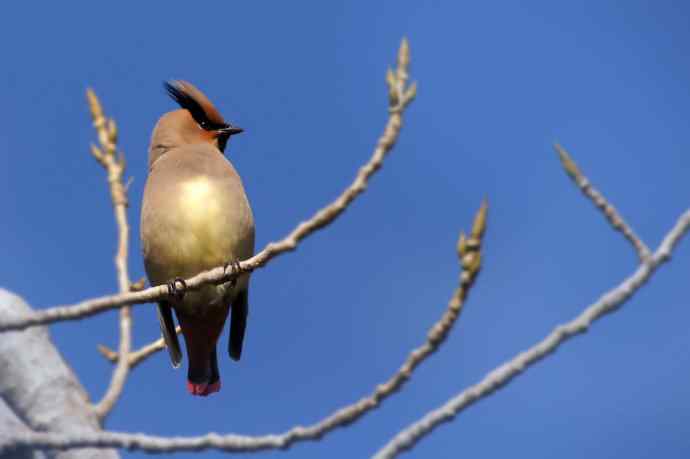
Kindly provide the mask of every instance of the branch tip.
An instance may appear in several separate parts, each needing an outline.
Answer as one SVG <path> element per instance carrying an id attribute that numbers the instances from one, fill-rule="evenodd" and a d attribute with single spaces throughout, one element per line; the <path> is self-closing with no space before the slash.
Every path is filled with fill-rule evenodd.
<path id="1" fill-rule="evenodd" d="M 558 153 L 560 160 L 565 171 L 574 181 L 578 181 L 583 175 L 576 164 L 566 150 L 559 144 L 555 142 L 554 147 L 555 151 Z"/>
<path id="2" fill-rule="evenodd" d="M 112 362 L 116 362 L 118 359 L 118 354 L 107 346 L 98 343 L 97 348 L 100 354 L 108 360 Z"/>
<path id="3" fill-rule="evenodd" d="M 488 209 L 488 199 L 484 198 L 475 216 L 472 229 L 472 237 L 477 239 L 481 239 L 483 235 L 486 228 L 487 217 Z"/>
<path id="4" fill-rule="evenodd" d="M 103 114 L 102 107 L 98 98 L 92 88 L 88 87 L 86 92 L 88 105 L 92 118 L 95 122 L 103 118 Z"/>
<path id="5" fill-rule="evenodd" d="M 408 39 L 403 36 L 400 46 L 398 54 L 398 70 L 407 70 L 410 62 L 410 49 Z"/>
<path id="6" fill-rule="evenodd" d="M 614 230 L 620 231 L 636 251 L 639 258 L 644 262 L 648 261 L 651 255 L 651 251 L 646 245 L 635 233 L 630 226 L 617 211 L 608 201 L 603 194 L 596 189 L 578 167 L 564 148 L 560 144 L 555 143 L 554 148 L 558 154 L 564 169 L 576 185 L 587 198 L 600 210 Z"/>

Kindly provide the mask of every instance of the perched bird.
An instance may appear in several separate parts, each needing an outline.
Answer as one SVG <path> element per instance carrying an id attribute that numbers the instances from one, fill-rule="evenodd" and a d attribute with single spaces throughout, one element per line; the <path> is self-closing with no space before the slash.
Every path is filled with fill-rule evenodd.
<path id="1" fill-rule="evenodd" d="M 210 268 L 243 260 L 253 255 L 255 233 L 253 216 L 240 176 L 223 154 L 229 137 L 243 131 L 225 120 L 205 95 L 187 81 L 165 82 L 165 89 L 181 108 L 164 114 L 154 128 L 149 149 L 149 171 L 145 187 L 141 217 L 141 240 L 146 273 L 151 285 L 167 284 L 172 291 L 180 293 L 158 304 L 160 326 L 173 366 L 180 367 L 181 353 L 172 315 L 174 309 L 185 340 L 189 362 L 187 387 L 190 394 L 205 396 L 218 391 L 220 386 L 216 349 L 216 344 L 228 314 L 231 309 L 229 355 L 234 360 L 240 360 L 248 312 L 249 273 L 245 273 L 234 281 L 219 285 L 207 285 L 198 290 L 185 292 L 180 279 L 188 278 Z"/>

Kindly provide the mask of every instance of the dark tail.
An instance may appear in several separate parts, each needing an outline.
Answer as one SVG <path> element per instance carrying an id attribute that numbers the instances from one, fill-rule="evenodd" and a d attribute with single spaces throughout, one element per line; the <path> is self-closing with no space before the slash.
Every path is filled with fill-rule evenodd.
<path id="1" fill-rule="evenodd" d="M 238 293 L 231 307 L 231 318 L 229 342 L 228 348 L 229 356 L 236 361 L 240 360 L 242 351 L 248 315 L 248 291 L 247 290 Z"/>
<path id="2" fill-rule="evenodd" d="M 214 349 L 204 368 L 200 370 L 199 367 L 194 368 L 190 365 L 188 372 L 188 378 L 187 387 L 190 394 L 201 396 L 206 396 L 219 391 L 221 386 L 217 358 L 216 350 Z"/>
<path id="3" fill-rule="evenodd" d="M 157 309 L 161 332 L 163 336 L 173 367 L 177 369 L 180 365 L 182 357 L 179 343 L 175 329 L 170 305 L 164 301 L 158 304 Z"/>
<path id="4" fill-rule="evenodd" d="M 210 315 L 199 317 L 184 314 L 177 311 L 177 315 L 181 325 L 186 344 L 189 362 L 187 389 L 193 395 L 206 396 L 220 390 L 220 378 L 217 360 L 216 343 L 218 336 L 222 330 L 224 320 L 227 313 L 227 308 L 225 312 L 219 311 L 217 317 Z"/>

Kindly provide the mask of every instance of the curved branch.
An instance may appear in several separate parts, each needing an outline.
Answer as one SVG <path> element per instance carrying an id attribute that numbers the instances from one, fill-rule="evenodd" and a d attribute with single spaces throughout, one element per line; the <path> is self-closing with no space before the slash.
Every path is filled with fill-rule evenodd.
<path id="1" fill-rule="evenodd" d="M 160 338 L 128 354 L 128 361 L 130 369 L 135 367 L 148 357 L 166 348 L 165 343 L 163 338 Z M 99 345 L 98 350 L 103 356 L 111 362 L 114 363 L 118 361 L 121 354 L 103 345 Z M 179 325 L 174 329 L 177 334 L 181 333 L 181 328 Z"/>
<path id="2" fill-rule="evenodd" d="M 339 426 L 349 424 L 376 406 L 382 400 L 399 389 L 408 378 L 413 370 L 441 344 L 459 314 L 462 303 L 479 270 L 479 246 L 486 219 L 486 206 L 482 205 L 475 222 L 471 238 L 467 240 L 463 235 L 458 249 L 465 272 L 461 278 L 461 284 L 442 319 L 429 333 L 428 342 L 410 355 L 401 369 L 384 385 L 379 386 L 372 396 L 335 413 L 320 423 L 307 428 L 297 426 L 281 436 L 271 435 L 256 438 L 231 435 L 221 437 L 215 434 L 210 434 L 204 437 L 207 443 L 198 439 L 163 439 L 151 436 L 104 433 L 96 442 L 100 445 L 113 441 L 123 441 L 122 447 L 136 448 L 139 443 L 144 446 L 163 442 L 163 447 L 167 448 L 182 441 L 186 448 L 195 449 L 213 447 L 217 441 L 223 449 L 236 450 L 256 450 L 270 448 L 283 448 L 298 440 L 317 439 L 329 431 Z M 415 86 L 406 87 L 409 50 L 407 43 L 404 39 L 399 52 L 397 73 L 388 72 L 387 79 L 389 90 L 390 118 L 370 160 L 361 168 L 354 181 L 333 203 L 318 212 L 309 220 L 300 224 L 283 240 L 270 244 L 260 253 L 245 263 L 254 259 L 256 264 L 260 266 L 281 253 L 294 249 L 299 241 L 313 232 L 327 225 L 340 215 L 355 198 L 363 192 L 369 179 L 381 166 L 386 155 L 396 142 L 401 127 L 403 111 L 415 96 Z M 0 444 L 0 451 L 29 445 L 40 448 L 46 447 L 60 449 L 86 446 L 82 441 L 88 441 L 88 435 L 80 434 L 73 436 L 52 436 L 44 433 L 7 439 Z M 141 298 L 151 294 L 143 290 L 127 296 Z M 57 442 L 51 447 L 41 442 L 47 436 Z M 162 287 L 156 287 L 148 290 L 156 292 Z M 126 362 L 130 359 L 121 359 Z"/>
<path id="3" fill-rule="evenodd" d="M 593 322 L 605 315 L 615 311 L 647 282 L 659 266 L 669 260 L 673 249 L 690 228 L 690 210 L 687 210 L 679 219 L 671 231 L 667 234 L 657 250 L 646 262 L 641 263 L 635 272 L 617 286 L 607 292 L 570 322 L 558 326 L 543 339 L 526 351 L 520 353 L 509 361 L 501 365 L 489 373 L 478 383 L 469 387 L 397 434 L 373 457 L 377 459 L 389 459 L 412 447 L 420 440 L 441 424 L 453 420 L 455 416 L 469 406 L 490 395 L 507 384 L 530 367 L 552 353 L 562 344 L 573 337 L 586 332 Z"/>
<path id="4" fill-rule="evenodd" d="M 263 266 L 277 256 L 295 250 L 300 241 L 331 223 L 344 212 L 353 201 L 364 192 L 371 176 L 380 169 L 385 158 L 397 141 L 402 124 L 402 116 L 405 109 L 416 95 L 416 84 L 406 86 L 409 61 L 409 47 L 404 39 L 398 57 L 398 67 L 395 75 L 389 71 L 387 81 L 389 88 L 389 117 L 383 134 L 380 138 L 368 162 L 360 168 L 353 182 L 331 203 L 318 211 L 308 220 L 302 222 L 281 240 L 269 243 L 264 249 L 252 257 L 235 265 L 221 266 L 198 274 L 184 281 L 188 290 L 195 290 L 209 283 L 219 284 L 232 280 L 242 273 L 252 271 Z M 0 331 L 19 330 L 38 325 L 84 318 L 105 311 L 125 306 L 157 301 L 167 298 L 169 294 L 167 286 L 160 285 L 137 292 L 123 293 L 86 300 L 71 306 L 60 306 L 34 312 L 25 318 L 0 322 Z"/>
<path id="5" fill-rule="evenodd" d="M 89 446 L 105 447 L 110 446 L 154 452 L 165 452 L 194 451 L 212 448 L 227 451 L 258 451 L 270 449 L 284 449 L 299 441 L 320 439 L 324 435 L 336 428 L 347 426 L 378 406 L 388 397 L 398 391 L 411 376 L 414 369 L 439 348 L 447 336 L 462 311 L 464 301 L 478 274 L 481 266 L 481 243 L 486 224 L 487 205 L 484 201 L 475 218 L 472 231 L 469 238 L 462 233 L 458 245 L 458 254 L 463 269 L 458 287 L 455 291 L 441 319 L 431 327 L 427 335 L 427 340 L 419 347 L 413 350 L 398 371 L 384 383 L 377 386 L 373 393 L 357 402 L 336 411 L 318 423 L 306 427 L 297 426 L 282 434 L 253 437 L 247 436 L 208 434 L 202 437 L 174 438 L 157 437 L 148 435 L 107 432 L 95 435 L 52 436 L 48 434 L 34 434 L 22 439 L 11 439 L 5 447 L 24 447 L 30 445 L 62 449 Z"/>

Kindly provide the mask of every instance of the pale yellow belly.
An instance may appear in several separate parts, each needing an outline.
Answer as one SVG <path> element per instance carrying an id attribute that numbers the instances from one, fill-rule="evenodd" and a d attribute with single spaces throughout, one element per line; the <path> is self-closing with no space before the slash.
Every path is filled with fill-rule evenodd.
<path id="1" fill-rule="evenodd" d="M 156 210 L 156 222 L 142 221 L 142 231 L 144 235 L 146 266 L 150 281 L 158 284 L 167 282 L 177 277 L 188 278 L 202 271 L 250 256 L 253 246 L 247 254 L 246 233 L 235 215 L 238 211 L 236 203 L 230 202 L 227 193 L 219 193 L 208 178 L 201 176 L 177 185 L 175 192 L 164 198 L 165 203 L 157 202 L 161 208 Z M 185 295 L 184 302 L 175 306 L 191 312 L 199 313 L 207 307 L 223 303 L 232 293 L 227 290 L 227 285 L 219 286 L 209 285 L 195 292 L 189 292 Z M 247 275 L 238 280 L 236 290 L 246 287 L 248 279 Z M 158 234 L 152 237 L 145 233 L 154 231 Z"/>
<path id="2" fill-rule="evenodd" d="M 201 177 L 181 185 L 177 206 L 176 230 L 178 245 L 176 252 L 177 258 L 173 264 L 177 270 L 192 271 L 200 271 L 228 262 L 237 250 L 235 246 L 237 242 L 232 232 L 233 228 L 228 228 L 226 224 L 228 217 L 227 213 L 233 209 L 225 203 L 223 197 L 213 193 L 213 189 L 208 179 Z"/>

